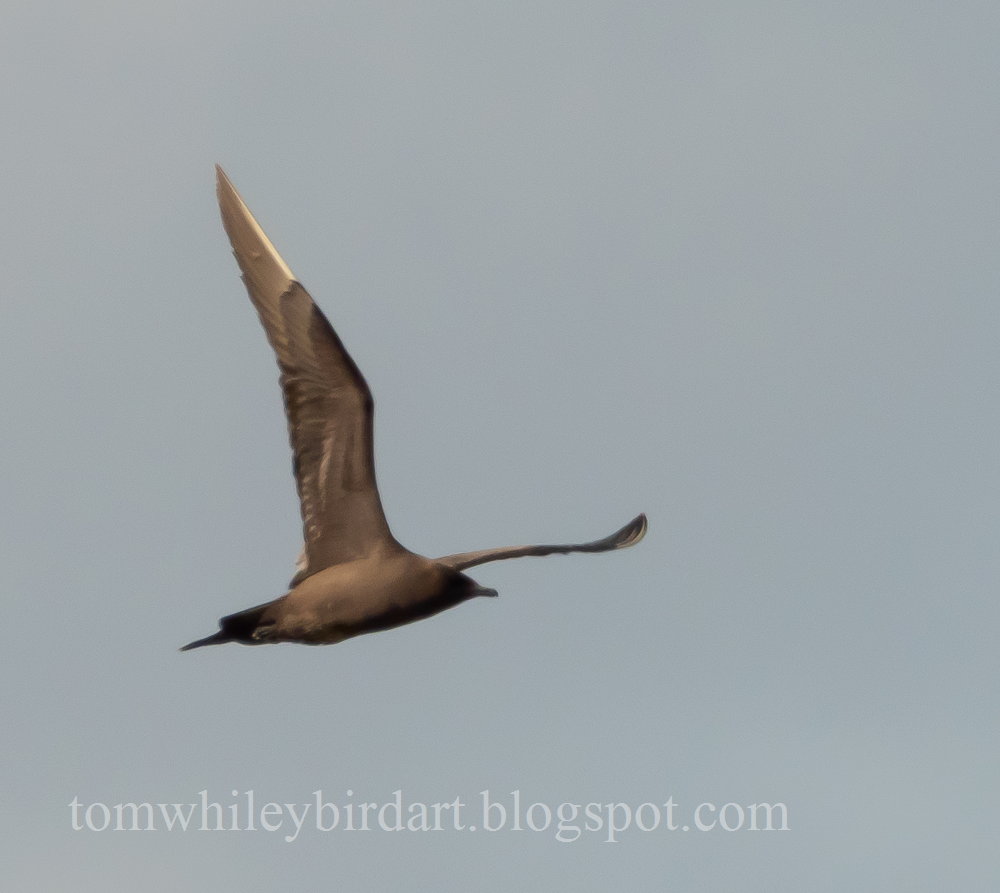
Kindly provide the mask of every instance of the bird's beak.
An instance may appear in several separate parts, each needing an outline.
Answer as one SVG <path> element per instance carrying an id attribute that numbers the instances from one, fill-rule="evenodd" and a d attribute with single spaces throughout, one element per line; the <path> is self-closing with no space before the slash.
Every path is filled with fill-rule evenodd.
<path id="1" fill-rule="evenodd" d="M 493 597 L 498 597 L 498 591 L 494 589 L 477 586 L 472 593 L 473 596 Z"/>

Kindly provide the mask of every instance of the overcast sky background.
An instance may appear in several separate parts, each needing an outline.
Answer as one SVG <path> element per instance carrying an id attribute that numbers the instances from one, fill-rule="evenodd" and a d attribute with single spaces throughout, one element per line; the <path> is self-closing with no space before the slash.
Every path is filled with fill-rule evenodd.
<path id="1" fill-rule="evenodd" d="M 0 36 L 2 238 L 0 565 L 5 631 L 2 887 L 13 890 L 535 889 L 988 890 L 996 885 L 1000 484 L 1000 113 L 997 102 L 999 9 L 994 3 L 224 2 L 8 3 Z M 604 535 L 645 510 L 650 534 L 634 550 L 483 565 L 473 576 L 502 593 L 411 626 L 327 648 L 226 646 L 179 655 L 177 646 L 215 630 L 217 617 L 282 594 L 301 541 L 275 363 L 237 273 L 216 209 L 212 163 L 221 163 L 352 352 L 375 393 L 377 470 L 388 519 L 400 542 L 427 556 L 518 542 L 578 541 Z M 330 798 L 478 801 L 480 790 L 547 802 L 787 803 L 789 833 L 630 833 L 614 846 L 595 833 L 564 845 L 548 833 L 306 833 L 289 845 L 277 834 L 72 832 L 68 802 L 186 802 L 253 789 L 259 801 L 306 802 L 318 788 Z"/>

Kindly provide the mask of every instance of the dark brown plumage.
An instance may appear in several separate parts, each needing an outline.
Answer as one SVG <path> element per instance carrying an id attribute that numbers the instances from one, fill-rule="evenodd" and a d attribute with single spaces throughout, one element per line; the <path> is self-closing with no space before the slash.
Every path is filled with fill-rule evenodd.
<path id="1" fill-rule="evenodd" d="M 385 518 L 376 486 L 373 455 L 373 400 L 366 382 L 328 321 L 277 252 L 221 168 L 217 168 L 217 189 L 222 219 L 247 288 L 278 361 L 302 515 L 305 542 L 289 592 L 275 600 L 222 618 L 217 633 L 186 645 L 182 650 L 233 641 L 249 645 L 283 641 L 328 645 L 364 633 L 378 631 L 422 619 L 476 596 L 495 596 L 497 591 L 480 586 L 461 571 L 482 563 L 509 558 L 573 552 L 601 552 L 633 545 L 646 533 L 646 517 L 640 514 L 616 534 L 585 544 L 517 546 L 462 553 L 431 560 L 408 551 L 393 538 Z"/>

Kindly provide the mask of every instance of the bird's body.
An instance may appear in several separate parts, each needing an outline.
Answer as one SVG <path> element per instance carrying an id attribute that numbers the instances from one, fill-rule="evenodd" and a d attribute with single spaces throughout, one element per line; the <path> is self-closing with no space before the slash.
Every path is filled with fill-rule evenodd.
<path id="1" fill-rule="evenodd" d="M 224 224 L 248 290 L 278 360 L 302 513 L 305 544 L 290 591 L 276 600 L 221 618 L 219 632 L 185 646 L 182 650 L 223 642 L 333 644 L 360 634 L 387 629 L 431 616 L 475 596 L 496 596 L 460 571 L 485 562 L 527 555 L 606 551 L 634 544 L 645 534 L 646 520 L 642 514 L 611 536 L 585 544 L 507 547 L 429 559 L 406 550 L 393 537 L 384 516 L 375 482 L 372 432 L 373 402 L 366 383 L 329 323 L 269 241 L 222 170 L 217 168 L 219 201 Z"/>
<path id="2" fill-rule="evenodd" d="M 225 640 L 243 641 L 248 644 L 289 641 L 307 644 L 333 644 L 363 633 L 387 629 L 430 616 L 478 595 L 496 595 L 496 591 L 481 588 L 465 575 L 439 563 L 400 548 L 386 554 L 380 553 L 329 567 L 307 578 L 284 596 L 257 608 L 231 616 L 236 619 L 228 632 L 223 617 L 221 633 L 227 634 Z M 252 628 L 244 621 L 254 620 Z"/>

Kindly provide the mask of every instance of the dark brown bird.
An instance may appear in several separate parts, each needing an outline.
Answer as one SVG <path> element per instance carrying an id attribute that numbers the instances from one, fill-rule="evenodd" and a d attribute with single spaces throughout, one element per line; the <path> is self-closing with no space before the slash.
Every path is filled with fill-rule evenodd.
<path id="1" fill-rule="evenodd" d="M 376 485 L 373 452 L 373 399 L 364 378 L 328 321 L 273 246 L 221 168 L 217 168 L 217 191 L 223 222 L 247 288 L 278 361 L 306 542 L 288 592 L 275 600 L 222 618 L 217 633 L 184 646 L 181 650 L 226 642 L 332 644 L 357 635 L 387 629 L 430 616 L 476 596 L 496 596 L 498 592 L 481 586 L 461 571 L 481 563 L 510 558 L 574 552 L 600 552 L 632 546 L 644 536 L 648 522 L 642 513 L 611 536 L 585 544 L 516 546 L 456 554 L 432 560 L 408 551 L 394 539 L 386 522 Z"/>

